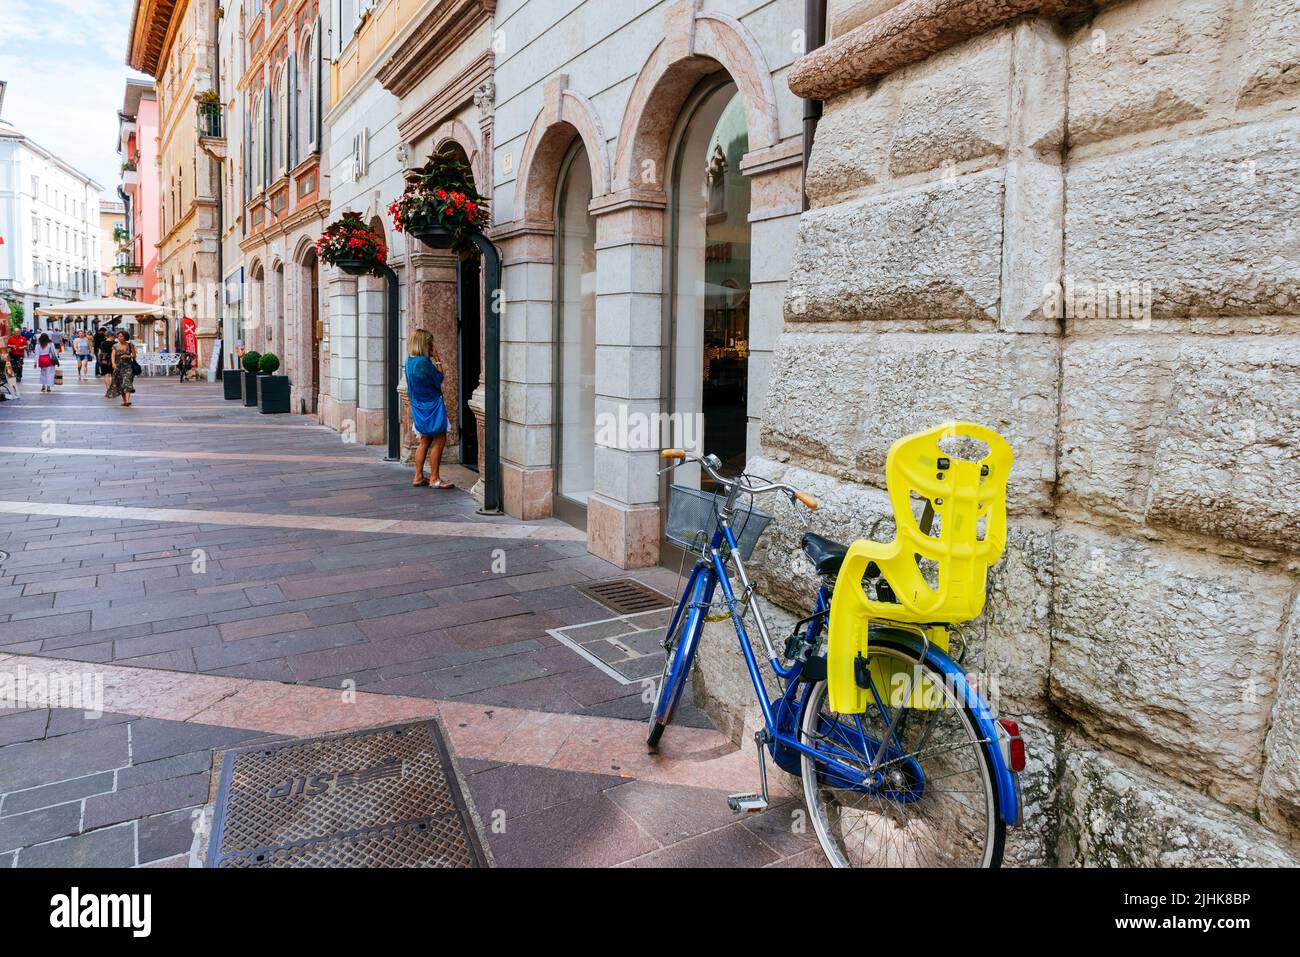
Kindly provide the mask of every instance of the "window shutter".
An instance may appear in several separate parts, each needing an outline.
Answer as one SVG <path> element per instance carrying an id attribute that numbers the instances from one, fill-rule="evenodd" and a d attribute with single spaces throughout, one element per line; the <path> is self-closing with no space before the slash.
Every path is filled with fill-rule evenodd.
<path id="1" fill-rule="evenodd" d="M 261 143 L 263 176 L 262 186 L 265 186 L 270 183 L 272 175 L 271 160 L 271 140 L 273 129 L 271 120 L 272 112 L 272 100 L 273 92 L 268 85 L 264 89 L 263 120 L 263 134 Z"/>
<path id="2" fill-rule="evenodd" d="M 285 84 L 287 88 L 287 100 L 285 137 L 286 149 L 286 168 L 291 169 L 297 165 L 298 155 L 297 131 L 298 117 L 296 63 L 295 56 L 291 53 L 287 62 Z"/>
<path id="3" fill-rule="evenodd" d="M 310 84 L 310 115 L 309 136 L 312 151 L 320 151 L 323 113 L 322 109 L 323 69 L 322 28 L 321 18 L 317 18 L 313 28 L 312 55 L 313 62 L 307 67 L 311 71 Z"/>

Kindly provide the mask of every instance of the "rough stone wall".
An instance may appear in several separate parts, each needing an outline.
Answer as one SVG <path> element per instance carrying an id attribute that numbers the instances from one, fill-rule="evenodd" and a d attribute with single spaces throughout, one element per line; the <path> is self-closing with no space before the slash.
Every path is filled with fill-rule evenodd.
<path id="1" fill-rule="evenodd" d="M 812 209 L 803 216 L 756 472 L 806 486 L 823 501 L 818 530 L 845 540 L 893 535 L 883 484 L 884 453 L 897 437 L 951 417 L 978 420 L 1006 434 L 1018 455 L 1009 492 L 1011 534 L 967 663 L 998 681 L 1000 709 L 1029 725 L 1028 826 L 1012 835 L 1010 860 L 1023 864 L 1129 865 L 1298 864 L 1300 856 L 1300 234 L 1300 0 L 1134 0 L 1083 17 L 1017 19 L 827 102 L 807 177 Z M 799 523 L 783 522 L 756 553 L 759 591 L 788 608 L 806 608 L 816 583 L 798 550 Z M 697 693 L 733 734 L 754 723 L 748 686 L 731 650 L 712 634 L 703 647 Z"/>

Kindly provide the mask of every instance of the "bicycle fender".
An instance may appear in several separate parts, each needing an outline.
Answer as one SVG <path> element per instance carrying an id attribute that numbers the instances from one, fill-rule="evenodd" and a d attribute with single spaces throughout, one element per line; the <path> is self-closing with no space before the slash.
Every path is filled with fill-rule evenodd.
<path id="1" fill-rule="evenodd" d="M 1002 754 L 994 715 L 985 700 L 972 688 L 960 666 L 941 650 L 931 645 L 926 656 L 926 663 L 940 673 L 953 694 L 970 705 L 969 710 L 982 738 L 988 740 L 985 746 L 993 772 L 993 782 L 996 790 L 999 815 L 1007 826 L 1017 826 L 1020 822 L 1019 790 L 1014 775 L 1006 766 Z M 906 632 L 882 629 L 871 635 L 871 642 L 897 645 L 919 656 L 922 642 L 916 635 Z"/>

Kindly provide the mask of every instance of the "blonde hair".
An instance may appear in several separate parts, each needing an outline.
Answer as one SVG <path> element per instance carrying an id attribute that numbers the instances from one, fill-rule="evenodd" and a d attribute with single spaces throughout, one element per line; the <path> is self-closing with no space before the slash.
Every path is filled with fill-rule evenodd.
<path id="1" fill-rule="evenodd" d="M 432 336 L 427 330 L 417 329 L 411 332 L 408 342 L 408 355 L 430 357 L 434 350 L 434 341 Z"/>

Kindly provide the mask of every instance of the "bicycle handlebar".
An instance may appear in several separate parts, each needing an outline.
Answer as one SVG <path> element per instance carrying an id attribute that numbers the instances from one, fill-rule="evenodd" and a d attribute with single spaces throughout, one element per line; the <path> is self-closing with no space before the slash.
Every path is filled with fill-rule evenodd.
<path id="1" fill-rule="evenodd" d="M 819 509 L 817 499 L 809 493 L 784 483 L 751 484 L 742 482 L 737 478 L 728 478 L 719 474 L 716 456 L 706 456 L 702 457 L 690 455 L 683 449 L 670 448 L 661 450 L 660 458 L 667 461 L 680 460 L 676 465 L 669 465 L 672 469 L 688 461 L 696 462 L 719 484 L 729 487 L 736 487 L 751 494 L 759 494 L 771 491 L 782 491 L 788 494 L 792 500 L 796 500 L 812 511 Z"/>

